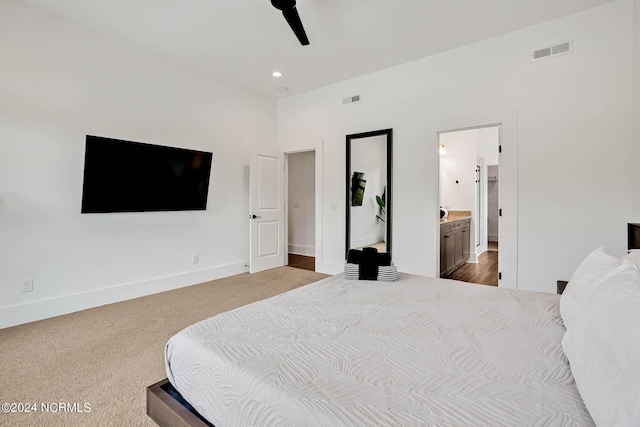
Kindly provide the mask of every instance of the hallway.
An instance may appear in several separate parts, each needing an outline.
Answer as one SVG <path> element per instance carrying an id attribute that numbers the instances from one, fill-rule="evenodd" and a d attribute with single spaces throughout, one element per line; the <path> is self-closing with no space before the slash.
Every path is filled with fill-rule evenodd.
<path id="1" fill-rule="evenodd" d="M 306 256 L 294 254 L 289 253 L 288 256 L 288 261 L 287 265 L 291 267 L 308 270 L 311 271 L 315 271 L 315 257 Z"/>

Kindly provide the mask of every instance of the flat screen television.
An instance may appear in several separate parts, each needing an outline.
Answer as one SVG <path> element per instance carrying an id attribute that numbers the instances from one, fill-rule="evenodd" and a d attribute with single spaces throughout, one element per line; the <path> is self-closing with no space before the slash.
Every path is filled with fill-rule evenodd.
<path id="1" fill-rule="evenodd" d="M 206 207 L 213 153 L 87 135 L 86 140 L 83 191 L 81 213 L 90 213 L 168 211 L 205 210 Z"/>

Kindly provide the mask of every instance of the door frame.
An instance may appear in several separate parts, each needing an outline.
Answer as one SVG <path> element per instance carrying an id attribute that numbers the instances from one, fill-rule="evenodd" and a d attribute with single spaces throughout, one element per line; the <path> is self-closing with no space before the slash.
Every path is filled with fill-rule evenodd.
<path id="1" fill-rule="evenodd" d="M 501 171 L 501 178 L 499 182 L 499 208 L 504 210 L 508 217 L 499 216 L 498 231 L 501 243 L 501 249 L 498 254 L 499 271 L 503 277 L 498 280 L 498 286 L 517 289 L 518 283 L 518 178 L 517 170 L 518 148 L 517 131 L 518 113 L 517 109 L 509 109 L 503 111 L 498 115 L 491 113 L 483 118 L 477 117 L 463 117 L 445 121 L 438 124 L 432 149 L 437 153 L 436 192 L 437 196 L 433 208 L 439 211 L 440 193 L 440 171 L 439 134 L 444 133 L 499 126 L 498 136 L 501 149 L 499 156 L 499 163 Z M 436 229 L 436 268 L 439 278 L 440 270 L 440 224 L 438 213 L 435 225 Z"/>
<path id="2" fill-rule="evenodd" d="M 491 124 L 467 127 L 460 129 L 455 129 L 442 131 L 438 131 L 438 150 L 439 152 L 442 133 L 443 134 L 447 134 L 491 128 L 498 128 L 498 139 L 497 144 L 499 148 L 501 144 L 500 138 L 501 140 L 500 130 L 502 125 L 499 123 L 497 124 Z M 479 215 L 475 210 L 479 203 L 476 202 L 472 211 L 472 232 L 475 233 L 475 230 L 478 226 L 477 222 Z M 441 201 L 440 186 L 441 166 L 442 168 L 441 159 L 442 155 L 439 154 L 438 159 L 438 204 Z M 442 273 L 440 260 L 441 250 L 440 245 L 437 253 L 438 278 Z M 438 229 L 438 244 L 441 245 L 441 228 Z M 500 232 L 500 218 L 498 224 L 498 235 Z M 470 261 L 473 263 L 477 263 L 478 256 L 476 256 L 474 261 Z M 488 223 L 488 219 L 485 214 L 484 222 Z M 477 152 L 477 141 L 476 140 L 475 145 L 476 152 Z M 487 178 L 486 174 L 484 174 L 485 181 Z M 485 246 L 488 246 L 488 242 L 485 242 Z M 498 181 L 498 186 L 500 186 L 500 181 Z M 474 246 L 478 246 L 476 241 Z M 478 155 L 476 154 L 476 159 L 478 159 Z M 488 228 L 485 224 L 485 230 Z M 498 270 L 499 268 L 499 260 L 498 262 Z M 485 193 L 487 191 L 485 187 Z"/>
<path id="3" fill-rule="evenodd" d="M 319 150 L 314 147 L 288 151 L 284 151 L 284 214 L 285 218 L 284 223 L 284 237 L 283 241 L 285 254 L 285 265 L 288 265 L 289 241 L 288 237 L 289 233 L 289 159 L 289 155 L 308 152 L 314 152 L 314 205 L 315 215 L 314 224 L 315 236 L 314 243 L 315 271 L 318 271 L 319 247 L 319 235 L 321 238 L 321 230 L 319 233 L 319 218 L 321 218 L 318 214 L 322 207 L 321 202 L 321 187 L 318 181 L 318 154 Z"/>

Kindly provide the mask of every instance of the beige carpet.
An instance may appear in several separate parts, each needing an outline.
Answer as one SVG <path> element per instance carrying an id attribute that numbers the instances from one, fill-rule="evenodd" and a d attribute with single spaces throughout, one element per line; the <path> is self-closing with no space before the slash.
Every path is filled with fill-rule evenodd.
<path id="1" fill-rule="evenodd" d="M 37 403 L 37 413 L 0 413 L 0 426 L 154 426 L 153 421 L 146 416 L 145 399 L 146 387 L 166 377 L 163 352 L 165 343 L 174 334 L 191 324 L 216 314 L 266 298 L 327 277 L 315 272 L 287 267 L 283 267 L 251 275 L 244 274 L 45 320 L 0 330 L 0 402 Z M 41 413 L 41 403 L 50 404 L 55 402 L 89 404 L 91 411 L 82 413 Z"/>

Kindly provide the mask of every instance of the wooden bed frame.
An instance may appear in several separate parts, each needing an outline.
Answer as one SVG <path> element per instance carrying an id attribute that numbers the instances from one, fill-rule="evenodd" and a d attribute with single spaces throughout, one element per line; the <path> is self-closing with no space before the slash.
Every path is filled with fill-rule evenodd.
<path id="1" fill-rule="evenodd" d="M 184 406 L 167 391 L 170 385 L 169 381 L 166 378 L 146 388 L 147 389 L 146 398 L 146 413 L 152 419 L 161 427 L 213 427 L 213 425 L 206 422 L 201 419 Z"/>

